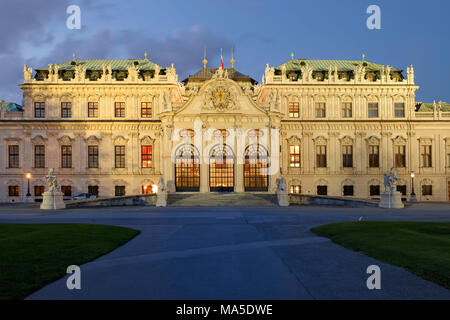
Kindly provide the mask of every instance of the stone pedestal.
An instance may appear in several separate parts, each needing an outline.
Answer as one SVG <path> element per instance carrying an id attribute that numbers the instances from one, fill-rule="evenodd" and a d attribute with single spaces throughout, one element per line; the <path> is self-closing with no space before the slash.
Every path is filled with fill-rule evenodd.
<path id="1" fill-rule="evenodd" d="M 157 192 L 157 196 L 156 207 L 166 207 L 167 205 L 168 192 L 165 190 L 163 191 L 159 191 Z"/>
<path id="2" fill-rule="evenodd" d="M 282 191 L 277 191 L 277 197 L 279 206 L 280 206 L 284 207 L 289 206 L 289 195 L 286 189 Z"/>
<path id="3" fill-rule="evenodd" d="M 63 200 L 63 193 L 58 191 L 48 191 L 43 193 L 43 200 L 40 206 L 41 211 L 42 210 L 49 210 L 64 209 L 66 206 Z"/>
<path id="4" fill-rule="evenodd" d="M 404 208 L 404 205 L 402 201 L 402 195 L 400 192 L 396 191 L 390 192 L 386 191 L 381 193 L 380 204 L 379 202 L 379 207 L 384 208 L 394 208 L 398 209 L 400 208 Z"/>

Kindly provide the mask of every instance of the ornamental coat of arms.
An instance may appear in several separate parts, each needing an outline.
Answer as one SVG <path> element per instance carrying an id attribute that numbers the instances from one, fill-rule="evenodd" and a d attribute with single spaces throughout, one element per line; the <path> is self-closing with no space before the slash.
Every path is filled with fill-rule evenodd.
<path id="1" fill-rule="evenodd" d="M 219 111 L 231 110 L 236 108 L 235 103 L 235 96 L 231 90 L 224 85 L 219 85 L 208 88 L 205 93 L 205 103 L 204 108 Z"/>

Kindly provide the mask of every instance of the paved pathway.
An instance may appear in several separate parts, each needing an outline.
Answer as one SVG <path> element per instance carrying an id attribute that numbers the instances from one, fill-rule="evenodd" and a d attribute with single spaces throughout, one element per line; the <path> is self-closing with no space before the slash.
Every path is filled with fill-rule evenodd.
<path id="1" fill-rule="evenodd" d="M 450 291 L 424 280 L 397 267 L 382 263 L 358 253 L 343 248 L 311 233 L 309 229 L 314 226 L 341 221 L 356 221 L 362 216 L 364 220 L 429 221 L 450 221 L 450 205 L 417 205 L 404 210 L 382 210 L 377 208 L 279 207 L 244 208 L 237 207 L 193 208 L 161 208 L 139 207 L 88 209 L 75 209 L 51 213 L 41 212 L 37 213 L 26 207 L 0 206 L 0 222 L 47 223 L 65 223 L 70 222 L 120 225 L 138 229 L 143 232 L 127 244 L 96 260 L 82 266 L 82 289 L 69 291 L 65 285 L 65 277 L 31 295 L 28 299 L 450 299 Z M 382 290 L 371 291 L 366 288 L 366 268 L 373 264 L 380 265 L 382 274 Z"/>

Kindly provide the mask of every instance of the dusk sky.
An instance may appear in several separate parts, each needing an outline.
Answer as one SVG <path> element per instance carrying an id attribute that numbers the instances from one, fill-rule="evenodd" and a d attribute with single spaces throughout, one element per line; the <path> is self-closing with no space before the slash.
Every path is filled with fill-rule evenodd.
<path id="1" fill-rule="evenodd" d="M 290 1 L 232 0 L 184 1 L 172 0 L 160 1 L 138 0 L 117 1 L 95 0 L 2 0 L 0 4 L 0 100 L 22 103 L 21 90 L 17 88 L 17 84 L 23 83 L 23 68 L 24 62 L 34 69 L 71 60 L 74 51 L 78 59 L 124 58 L 144 58 L 144 52 L 148 51 L 150 60 L 162 66 L 176 65 L 180 80 L 202 68 L 203 48 L 207 47 L 208 67 L 218 67 L 220 58 L 220 47 L 224 50 L 225 67 L 229 67 L 231 49 L 234 45 L 235 68 L 260 82 L 266 64 L 277 66 L 290 59 L 290 53 L 294 53 L 295 58 L 360 60 L 364 52 L 367 61 L 392 66 L 404 70 L 412 63 L 415 69 L 416 83 L 421 87 L 417 94 L 417 101 L 431 102 L 440 100 L 450 102 L 449 22 L 450 2 L 443 0 L 414 1 L 400 0 L 340 0 Z M 66 9 L 71 3 L 81 7 L 81 30 L 69 30 L 66 26 Z M 374 4 L 381 6 L 381 30 L 369 30 L 366 25 L 368 6 Z"/>

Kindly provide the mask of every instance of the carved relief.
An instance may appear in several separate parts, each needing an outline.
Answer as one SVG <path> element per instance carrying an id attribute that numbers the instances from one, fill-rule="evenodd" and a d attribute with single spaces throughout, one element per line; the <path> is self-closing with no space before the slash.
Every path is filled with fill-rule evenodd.
<path id="1" fill-rule="evenodd" d="M 219 82 L 206 89 L 205 93 L 204 104 L 203 108 L 206 109 L 219 111 L 232 110 L 237 109 L 236 103 L 236 94 L 232 88 L 224 82 Z"/>
<path id="2" fill-rule="evenodd" d="M 380 143 L 380 142 L 379 138 L 375 137 L 376 136 L 372 136 L 368 138 L 367 141 L 369 145 L 379 145 Z"/>

